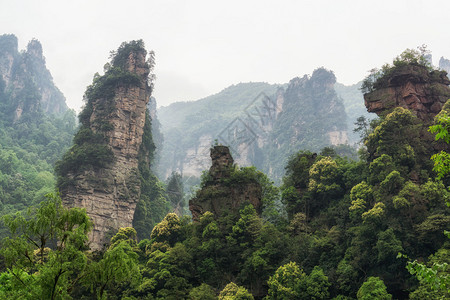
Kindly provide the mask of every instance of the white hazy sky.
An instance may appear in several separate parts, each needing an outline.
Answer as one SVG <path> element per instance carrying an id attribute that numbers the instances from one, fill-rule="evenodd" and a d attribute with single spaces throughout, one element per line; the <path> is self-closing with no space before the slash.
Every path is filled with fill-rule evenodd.
<path id="1" fill-rule="evenodd" d="M 229 85 L 241 82 L 262 81 L 273 83 L 286 83 L 293 77 L 311 73 L 315 68 L 323 66 L 334 71 L 339 82 L 346 84 L 354 84 L 366 76 L 368 70 L 388 62 L 407 48 L 414 48 L 425 43 L 432 52 L 434 63 L 442 56 L 450 58 L 450 0 L 377 0 L 373 1 L 357 0 L 281 0 L 223 1 L 205 0 L 191 1 L 175 0 L 130 0 L 126 1 L 106 0 L 0 0 L 0 34 L 13 33 L 19 38 L 19 48 L 24 49 L 29 40 L 35 38 L 41 41 L 48 66 L 56 84 L 66 96 L 69 107 L 79 110 L 82 105 L 82 96 L 94 73 L 102 71 L 111 50 L 115 50 L 124 41 L 143 38 L 147 48 L 156 51 L 156 78 L 154 94 L 159 106 L 178 101 L 195 100 L 218 92 Z"/>

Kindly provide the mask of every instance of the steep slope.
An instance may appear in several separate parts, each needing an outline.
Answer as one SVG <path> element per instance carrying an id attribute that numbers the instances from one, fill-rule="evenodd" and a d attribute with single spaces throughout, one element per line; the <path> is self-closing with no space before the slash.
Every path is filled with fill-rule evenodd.
<path id="1" fill-rule="evenodd" d="M 265 83 L 241 83 L 228 87 L 219 93 L 194 102 L 178 102 L 159 109 L 158 114 L 161 124 L 161 128 L 164 138 L 163 151 L 158 169 L 160 176 L 165 178 L 170 175 L 173 171 L 177 170 L 185 176 L 194 176 L 199 177 L 201 172 L 209 168 L 209 149 L 214 140 L 219 138 L 220 133 L 224 131 L 237 118 L 241 118 L 246 115 L 245 110 L 253 101 L 257 101 L 260 94 L 271 95 L 275 93 L 279 86 Z M 242 160 L 236 158 L 239 164 L 244 165 Z"/>
<path id="2" fill-rule="evenodd" d="M 363 95 L 360 88 L 361 88 L 362 81 L 352 85 L 346 85 L 339 83 L 335 83 L 335 88 L 336 92 L 342 100 L 344 105 L 347 116 L 347 130 L 350 144 L 356 143 L 360 142 L 360 138 L 359 134 L 353 132 L 353 129 L 355 129 L 355 123 L 357 119 L 362 116 L 367 120 L 376 118 L 376 114 L 371 113 L 367 112 L 367 108 L 365 107 Z"/>
<path id="3" fill-rule="evenodd" d="M 45 113 L 62 113 L 68 109 L 65 102 L 65 98 L 61 92 L 54 84 L 50 72 L 46 69 L 42 46 L 38 40 L 33 40 L 29 42 L 26 51 L 19 52 L 17 38 L 13 35 L 2 35 L 0 38 L 0 67 L 1 79 L 3 82 L 4 88 L 9 97 L 9 101 L 1 104 L 6 112 L 5 116 L 6 120 L 15 122 L 21 119 L 25 115 L 41 111 Z"/>
<path id="4" fill-rule="evenodd" d="M 334 89 L 336 78 L 333 72 L 320 68 L 315 70 L 311 76 L 298 77 L 291 80 L 285 92 L 280 94 L 277 101 L 282 103 L 281 113 L 277 116 L 265 146 L 261 147 L 267 154 L 264 170 L 274 177 L 279 178 L 284 175 L 284 168 L 288 158 L 298 150 L 306 150 L 317 151 L 327 146 L 344 144 L 348 143 L 347 128 L 347 118 L 344 106 Z"/>
<path id="5" fill-rule="evenodd" d="M 64 205 L 70 207 L 85 207 L 94 224 L 90 239 L 92 249 L 101 249 L 109 240 L 109 234 L 115 233 L 119 228 L 132 226 L 137 205 L 148 192 L 140 193 L 148 185 L 149 168 L 154 148 L 151 133 L 151 125 L 147 106 L 152 89 L 149 76 L 153 63 L 153 55 L 146 61 L 147 52 L 142 41 L 133 41 L 120 46 L 103 76 L 96 75 L 92 84 L 85 93 L 86 105 L 79 117 L 82 125 L 74 140 L 74 144 L 57 165 L 59 180 L 58 184 Z"/>
<path id="6" fill-rule="evenodd" d="M 17 36 L 11 35 L 0 35 L 0 215 L 22 210 L 43 200 L 46 193 L 53 192 L 56 180 L 53 174 L 53 163 L 60 158 L 70 145 L 76 126 L 75 112 L 67 109 L 64 96 L 54 84 L 50 73 L 46 67 L 41 44 L 36 40 L 32 40 L 28 45 L 27 50 L 19 52 Z"/>
<path id="7" fill-rule="evenodd" d="M 249 83 L 232 86 L 213 96 L 194 102 L 175 103 L 159 110 L 164 138 L 164 152 L 158 169 L 161 176 L 166 177 L 173 171 L 178 171 L 186 177 L 192 176 L 199 177 L 202 171 L 207 170 L 209 163 L 209 149 L 214 140 L 224 145 L 229 146 L 237 163 L 242 166 L 253 165 L 269 174 L 275 179 L 280 179 L 284 172 L 284 167 L 289 156 L 297 149 L 311 149 L 315 151 L 327 146 L 347 143 L 347 121 L 346 114 L 342 101 L 333 89 L 336 81 L 334 74 L 330 71 L 321 68 L 314 71 L 312 75 L 294 79 L 287 85 L 270 85 L 263 83 Z"/>

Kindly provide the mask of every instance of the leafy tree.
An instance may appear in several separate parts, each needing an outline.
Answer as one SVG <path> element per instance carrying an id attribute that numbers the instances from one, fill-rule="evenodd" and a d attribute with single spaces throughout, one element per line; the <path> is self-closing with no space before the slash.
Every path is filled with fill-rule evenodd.
<path id="1" fill-rule="evenodd" d="M 173 213 L 168 213 L 164 219 L 153 228 L 151 236 L 151 239 L 157 242 L 167 242 L 173 246 L 177 241 L 180 237 L 181 231 L 181 223 L 179 217 Z"/>
<path id="2" fill-rule="evenodd" d="M 254 298 L 244 287 L 236 285 L 235 283 L 231 282 L 230 283 L 226 285 L 222 291 L 220 293 L 218 299 L 221 300 L 253 300 Z"/>
<path id="3" fill-rule="evenodd" d="M 83 276 L 87 261 L 84 251 L 87 247 L 87 234 L 92 226 L 84 209 L 73 208 L 69 209 L 64 208 L 59 197 L 48 193 L 46 200 L 42 202 L 37 209 L 29 209 L 27 215 L 20 214 L 3 216 L 3 221 L 11 232 L 11 236 L 4 239 L 0 253 L 3 257 L 7 270 L 6 275 L 1 275 L 7 285 L 14 286 L 9 296 L 30 295 L 34 298 L 45 299 L 64 299 L 68 298 L 73 287 Z"/>
<path id="4" fill-rule="evenodd" d="M 388 300 L 392 299 L 392 295 L 388 294 L 387 291 L 386 287 L 381 279 L 377 277 L 369 277 L 362 285 L 358 291 L 357 295 L 357 299 L 360 300 L 370 300 L 375 299 L 384 300 Z"/>
<path id="5" fill-rule="evenodd" d="M 320 268 L 315 267 L 308 277 L 293 261 L 288 264 L 281 266 L 269 280 L 268 282 L 269 288 L 267 299 L 325 299 L 329 298 L 328 288 L 330 284 L 327 277 Z"/>
<path id="6" fill-rule="evenodd" d="M 194 288 L 189 292 L 188 299 L 191 300 L 215 300 L 218 298 L 213 288 L 210 286 L 204 283 L 203 283 L 199 286 Z"/>
<path id="7" fill-rule="evenodd" d="M 114 291 L 116 286 L 128 282 L 132 285 L 136 285 L 140 278 L 140 274 L 138 266 L 138 255 L 133 250 L 133 249 L 128 241 L 124 240 L 114 242 L 104 254 L 102 259 L 97 262 L 93 262 L 87 267 L 86 274 L 87 274 L 83 281 L 85 285 L 89 286 L 92 292 L 96 295 L 97 299 L 108 299 L 108 290 Z"/>

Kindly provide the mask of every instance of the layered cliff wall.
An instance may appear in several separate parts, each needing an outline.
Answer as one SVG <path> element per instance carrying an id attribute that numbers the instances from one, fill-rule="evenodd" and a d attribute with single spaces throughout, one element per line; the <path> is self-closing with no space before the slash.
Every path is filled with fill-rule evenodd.
<path id="1" fill-rule="evenodd" d="M 418 65 L 407 65 L 398 68 L 386 79 L 384 84 L 364 95 L 365 103 L 368 111 L 382 115 L 390 112 L 396 107 L 401 107 L 406 108 L 413 112 L 417 117 L 423 121 L 428 122 L 432 120 L 436 114 L 440 112 L 443 106 L 450 97 L 450 89 L 449 87 L 450 81 L 447 77 L 447 72 L 434 70 L 430 72 L 426 67 Z"/>
<path id="2" fill-rule="evenodd" d="M 132 226 L 136 206 L 140 198 L 141 188 L 139 165 L 141 158 L 148 163 L 149 158 L 148 151 L 143 145 L 144 127 L 148 118 L 147 105 L 151 92 L 148 80 L 150 65 L 146 58 L 147 53 L 143 46 L 142 41 L 133 42 L 126 44 L 122 44 L 103 76 L 96 76 L 93 83 L 86 91 L 86 106 L 80 115 L 81 127 L 74 139 L 74 145 L 57 165 L 57 172 L 59 176 L 59 185 L 64 205 L 68 207 L 78 207 L 85 208 L 93 223 L 93 230 L 90 235 L 91 249 L 96 250 L 101 249 L 109 240 L 110 235 L 115 233 L 119 228 Z"/>

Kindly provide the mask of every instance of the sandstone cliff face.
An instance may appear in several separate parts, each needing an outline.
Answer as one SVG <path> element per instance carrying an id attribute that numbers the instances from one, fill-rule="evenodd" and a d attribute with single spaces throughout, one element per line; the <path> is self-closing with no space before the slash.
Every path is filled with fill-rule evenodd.
<path id="1" fill-rule="evenodd" d="M 189 207 L 194 221 L 198 221 L 201 215 L 208 211 L 212 212 L 216 218 L 222 216 L 227 212 L 237 212 L 240 207 L 245 203 L 249 203 L 253 205 L 258 213 L 261 213 L 262 205 L 261 201 L 262 195 L 262 188 L 260 184 L 255 182 L 233 182 L 231 177 L 233 169 L 234 161 L 227 146 L 216 146 L 211 149 L 210 155 L 212 160 L 212 165 L 209 171 L 209 177 L 202 189 L 198 191 L 195 197 L 189 201 Z"/>
<path id="2" fill-rule="evenodd" d="M 398 70 L 389 79 L 387 85 L 384 86 L 364 95 L 365 103 L 368 111 L 380 114 L 390 113 L 394 107 L 402 107 L 410 110 L 420 119 L 426 122 L 431 121 L 437 113 L 439 113 L 445 103 L 450 97 L 450 89 L 448 86 L 450 82 L 446 75 L 446 71 L 433 71 L 429 72 L 425 67 L 408 65 Z"/>
<path id="3" fill-rule="evenodd" d="M 11 102 L 11 111 L 12 121 L 19 121 L 24 113 L 29 112 L 37 112 L 54 113 L 59 114 L 64 112 L 68 109 L 65 102 L 65 98 L 59 89 L 54 85 L 52 76 L 46 67 L 42 46 L 39 41 L 35 40 L 30 41 L 26 51 L 19 52 L 17 38 L 13 35 L 2 35 L 0 38 L 0 78 L 5 82 L 5 91 L 8 91 Z M 30 102 L 30 98 L 35 99 Z"/>
<path id="4" fill-rule="evenodd" d="M 123 69 L 130 74 L 138 78 L 138 82 L 127 83 L 120 81 L 113 88 L 114 95 L 111 100 L 104 97 L 99 97 L 87 103 L 91 108 L 90 115 L 86 124 L 90 127 L 84 130 L 91 130 L 95 133 L 103 133 L 107 148 L 111 150 L 113 154 L 112 162 L 97 168 L 89 167 L 76 172 L 70 172 L 66 175 L 71 184 L 65 185 L 61 192 L 64 205 L 68 207 L 79 207 L 86 208 L 87 212 L 93 223 L 93 230 L 90 235 L 91 249 L 96 250 L 100 249 L 109 241 L 110 235 L 115 233 L 121 227 L 128 227 L 132 226 L 133 217 L 140 194 L 140 184 L 138 166 L 138 157 L 143 138 L 147 107 L 151 91 L 147 81 L 150 70 L 146 58 L 146 51 L 142 49 L 130 51 Z M 101 131 L 105 123 L 108 127 L 105 133 Z"/>

